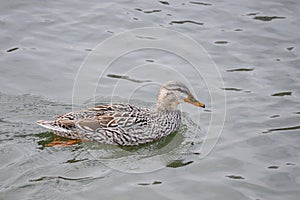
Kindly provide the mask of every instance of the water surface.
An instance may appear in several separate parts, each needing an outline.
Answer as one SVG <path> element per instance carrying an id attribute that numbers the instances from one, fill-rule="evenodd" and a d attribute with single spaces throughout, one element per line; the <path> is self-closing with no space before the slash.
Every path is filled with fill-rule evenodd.
<path id="1" fill-rule="evenodd" d="M 0 24 L 0 98 L 1 105 L 0 126 L 0 199 L 100 199 L 200 199 L 292 199 L 298 199 L 300 194 L 300 155 L 300 122 L 299 118 L 300 108 L 299 33 L 299 19 L 300 4 L 297 0 L 283 1 L 218 1 L 77 1 L 65 0 L 60 2 L 31 0 L 25 1 L 1 1 Z M 46 146 L 54 138 L 53 134 L 35 124 L 37 119 L 51 119 L 56 115 L 71 111 L 72 107 L 72 87 L 79 67 L 87 55 L 102 41 L 123 31 L 144 27 L 163 27 L 178 31 L 194 39 L 205 48 L 221 71 L 225 86 L 218 89 L 227 93 L 227 109 L 225 125 L 218 143 L 210 154 L 203 159 L 199 159 L 199 150 L 213 112 L 208 90 L 202 80 L 194 76 L 193 72 L 185 61 L 169 53 L 156 50 L 147 50 L 130 53 L 115 61 L 105 75 L 97 91 L 99 103 L 110 102 L 109 93 L 118 81 L 120 87 L 115 92 L 115 101 L 126 101 L 134 88 L 139 88 L 133 93 L 132 103 L 144 106 L 154 105 L 158 85 L 152 82 L 179 79 L 176 74 L 163 69 L 159 70 L 158 64 L 170 66 L 185 75 L 200 100 L 206 103 L 208 109 L 195 111 L 194 107 L 187 105 L 182 107 L 186 115 L 182 129 L 172 137 L 161 143 L 156 143 L 137 149 L 127 149 L 91 143 L 83 143 L 66 148 Z M 144 69 L 130 74 L 123 74 L 137 65 L 145 65 Z M 200 127 L 194 125 L 200 118 Z M 132 173 L 142 171 L 152 171 L 148 173 Z"/>

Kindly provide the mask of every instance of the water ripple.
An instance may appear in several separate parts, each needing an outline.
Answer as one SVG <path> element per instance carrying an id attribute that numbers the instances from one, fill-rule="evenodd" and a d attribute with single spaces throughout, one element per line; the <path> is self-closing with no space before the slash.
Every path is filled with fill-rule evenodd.
<path id="1" fill-rule="evenodd" d="M 225 71 L 230 72 L 244 72 L 245 70 L 245 72 L 249 71 L 253 71 L 255 69 L 253 68 L 237 68 L 235 69 L 229 69 Z"/>
<path id="2" fill-rule="evenodd" d="M 185 166 L 193 163 L 193 161 L 184 162 L 183 160 L 176 160 L 166 165 L 167 167 L 171 168 L 175 168 L 184 167 Z"/>
<path id="3" fill-rule="evenodd" d="M 238 88 L 228 87 L 224 87 L 226 88 L 221 88 L 222 90 L 229 91 L 244 91 L 242 89 Z"/>
<path id="4" fill-rule="evenodd" d="M 188 3 L 194 4 L 206 6 L 210 6 L 213 4 L 202 2 L 191 1 Z"/>
<path id="5" fill-rule="evenodd" d="M 245 179 L 245 178 L 239 175 L 227 175 L 226 177 L 233 179 L 236 179 L 241 180 Z"/>
<path id="6" fill-rule="evenodd" d="M 111 74 L 107 74 L 107 77 L 119 79 L 122 79 L 137 83 L 138 83 L 153 82 L 150 80 L 139 80 L 131 78 L 128 76 L 119 75 Z"/>
<path id="7" fill-rule="evenodd" d="M 218 44 L 227 44 L 229 42 L 227 41 L 216 41 L 213 43 Z"/>
<path id="8" fill-rule="evenodd" d="M 61 176 L 42 176 L 42 177 L 34 179 L 30 179 L 29 182 L 38 182 L 43 181 L 56 180 L 58 179 L 67 181 L 71 181 L 82 182 L 89 181 L 97 179 L 101 179 L 105 177 L 87 177 L 77 178 L 73 178 Z"/>
<path id="9" fill-rule="evenodd" d="M 157 13 L 157 12 L 161 12 L 161 10 L 157 9 L 150 10 L 146 10 L 146 11 L 140 8 L 135 8 L 135 10 L 142 12 L 146 14 Z"/>
<path id="10" fill-rule="evenodd" d="M 268 129 L 267 131 L 261 132 L 263 133 L 267 133 L 281 131 L 283 131 L 296 130 L 300 129 L 300 125 L 296 125 L 298 126 L 285 127 L 279 128 Z"/>
<path id="11" fill-rule="evenodd" d="M 182 24 L 189 23 L 199 25 L 204 25 L 204 23 L 198 22 L 191 20 L 180 20 L 182 21 L 178 20 L 180 21 L 172 21 L 169 23 L 170 25 L 177 24 Z"/>
<path id="12" fill-rule="evenodd" d="M 162 184 L 162 182 L 160 181 L 154 181 L 151 183 L 138 183 L 138 185 L 143 186 L 155 185 Z"/>
<path id="13" fill-rule="evenodd" d="M 273 16 L 256 16 L 252 19 L 263 21 L 271 21 L 275 19 L 285 19 L 285 17 Z"/>
<path id="14" fill-rule="evenodd" d="M 292 92 L 290 91 L 286 91 L 288 92 L 283 92 L 271 94 L 271 96 L 291 96 L 292 94 Z"/>
<path id="15" fill-rule="evenodd" d="M 157 38 L 146 36 L 139 36 L 139 35 L 135 37 L 142 39 L 156 40 Z"/>
<path id="16" fill-rule="evenodd" d="M 11 52 L 15 51 L 19 49 L 20 48 L 16 47 L 14 48 L 9 49 L 5 52 Z"/>
<path id="17" fill-rule="evenodd" d="M 160 1 L 158 2 L 164 5 L 170 5 L 170 3 L 166 1 Z"/>

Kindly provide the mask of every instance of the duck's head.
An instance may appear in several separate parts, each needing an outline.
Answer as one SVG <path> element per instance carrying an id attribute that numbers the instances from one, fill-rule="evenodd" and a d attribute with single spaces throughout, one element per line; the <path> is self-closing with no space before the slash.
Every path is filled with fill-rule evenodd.
<path id="1" fill-rule="evenodd" d="M 163 85 L 160 89 L 157 98 L 157 109 L 163 111 L 168 111 L 177 110 L 178 104 L 185 102 L 189 103 L 196 106 L 205 108 L 205 104 L 202 103 L 195 99 L 194 97 L 189 90 L 183 83 L 175 81 L 170 81 Z"/>

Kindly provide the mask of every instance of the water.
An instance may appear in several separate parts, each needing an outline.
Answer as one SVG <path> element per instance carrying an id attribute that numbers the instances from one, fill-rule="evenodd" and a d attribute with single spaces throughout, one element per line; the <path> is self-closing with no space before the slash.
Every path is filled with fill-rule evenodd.
<path id="1" fill-rule="evenodd" d="M 233 2 L 215 1 L 101 1 L 77 2 L 65 0 L 61 2 L 47 1 L 17 1 L 1 1 L 0 24 L 0 73 L 0 98 L 1 102 L 0 129 L 0 199 L 154 199 L 247 199 L 298 199 L 300 194 L 299 119 L 300 109 L 299 102 L 300 82 L 299 61 L 299 4 L 296 0 L 286 1 L 237 1 Z M 212 77 L 199 77 L 185 60 L 164 51 L 148 49 L 129 53 L 114 61 L 99 81 L 96 94 L 99 103 L 110 102 L 111 92 L 115 87 L 113 101 L 126 102 L 129 98 L 132 103 L 143 106 L 154 105 L 158 84 L 167 80 L 186 78 L 196 97 L 207 105 L 206 111 L 187 105 L 181 106 L 185 114 L 182 130 L 163 141 L 135 149 L 127 149 L 91 143 L 84 143 L 64 148 L 46 146 L 55 136 L 34 123 L 39 119 L 52 119 L 52 116 L 71 111 L 73 85 L 79 67 L 88 54 L 92 53 L 97 44 L 124 31 L 144 27 L 163 27 L 183 33 L 200 43 L 207 51 L 220 70 L 225 85 L 210 91 L 204 80 Z M 213 114 L 222 115 L 212 106 L 210 94 L 221 94 L 226 91 L 226 118 L 223 130 L 217 144 L 209 155 L 201 159 L 199 153 Z M 98 74 L 89 74 L 86 78 L 88 87 L 98 82 Z M 143 66 L 137 70 L 124 74 L 136 66 Z M 92 100 L 85 99 L 84 106 L 92 104 Z M 172 67 L 173 71 L 161 65 Z M 204 64 L 201 69 L 207 71 Z M 179 77 L 178 72 L 185 77 Z M 217 104 L 222 102 L 216 99 Z"/>

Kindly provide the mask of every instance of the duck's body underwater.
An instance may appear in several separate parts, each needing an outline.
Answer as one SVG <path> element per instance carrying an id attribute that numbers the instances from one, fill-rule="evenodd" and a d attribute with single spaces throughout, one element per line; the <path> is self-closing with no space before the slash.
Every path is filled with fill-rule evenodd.
<path id="1" fill-rule="evenodd" d="M 153 109 L 143 108 L 128 104 L 116 104 L 100 105 L 90 109 L 73 112 L 58 116 L 55 121 L 47 121 L 41 120 L 36 123 L 46 128 L 53 130 L 55 134 L 66 138 L 100 142 L 101 143 L 125 146 L 132 146 L 147 143 L 161 138 L 174 132 L 180 127 L 181 121 L 181 113 L 177 108 L 179 103 L 187 102 L 199 107 L 205 107 L 205 105 L 197 101 L 186 86 L 180 82 L 170 81 L 161 87 L 157 99 L 156 108 Z"/>

